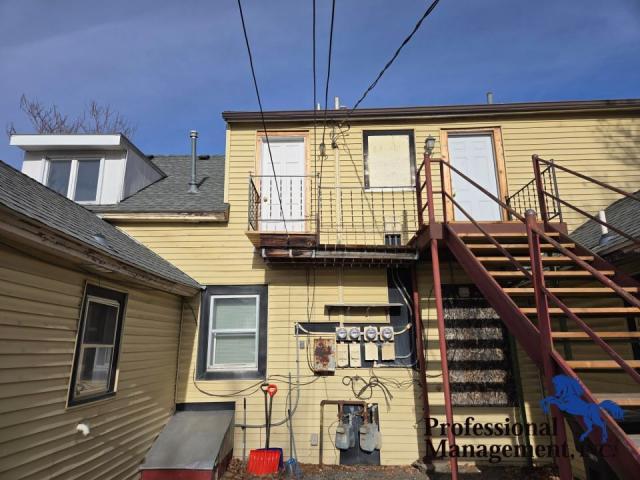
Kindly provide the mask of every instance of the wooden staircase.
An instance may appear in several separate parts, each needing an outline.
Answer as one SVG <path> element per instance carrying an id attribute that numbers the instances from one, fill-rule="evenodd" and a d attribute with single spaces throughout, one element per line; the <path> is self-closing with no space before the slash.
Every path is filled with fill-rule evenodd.
<path id="1" fill-rule="evenodd" d="M 587 392 L 585 397 L 600 401 L 606 399 L 617 401 L 625 409 L 640 408 L 640 389 L 620 364 L 593 342 L 592 334 L 608 344 L 621 357 L 628 368 L 640 369 L 638 346 L 640 339 L 636 318 L 640 319 L 639 283 L 618 270 L 602 258 L 578 245 L 560 231 L 547 232 L 549 239 L 554 240 L 574 256 L 567 255 L 541 236 L 540 259 L 545 285 L 549 285 L 549 291 L 572 313 L 588 325 L 592 336 L 571 321 L 564 309 L 551 303 L 548 308 L 552 346 L 551 354 L 553 374 L 563 374 L 580 378 Z M 530 239 L 525 230 L 520 234 L 490 235 L 499 244 L 487 243 L 486 236 L 459 232 L 455 222 L 444 226 L 443 242 L 501 317 L 507 326 L 540 369 L 544 370 L 541 345 L 542 341 L 538 319 L 539 309 L 536 305 L 531 266 L 531 255 L 525 254 L 530 247 Z M 612 459 L 612 468 L 623 478 L 632 478 L 626 474 L 640 468 L 640 453 L 635 443 L 613 419 L 606 414 L 610 434 L 610 441 L 620 453 L 617 459 Z M 576 259 L 586 263 L 608 278 L 625 293 L 633 296 L 637 303 L 632 306 L 618 294 L 615 287 L 604 286 L 595 274 L 576 263 Z M 595 446 L 600 444 L 598 432 L 590 436 Z M 605 388 L 606 383 L 614 388 Z"/>
<path id="2" fill-rule="evenodd" d="M 437 311 L 443 374 L 446 379 L 448 374 L 439 266 L 439 251 L 448 249 L 478 288 L 526 353 L 541 370 L 548 396 L 553 393 L 552 377 L 561 374 L 577 379 L 584 388 L 583 400 L 596 404 L 604 400 L 615 400 L 626 412 L 640 407 L 640 331 L 640 283 L 570 238 L 563 229 L 549 220 L 548 207 L 537 157 L 533 157 L 538 199 L 543 222 L 537 223 L 535 211 L 527 211 L 526 218 L 447 162 L 425 156 L 425 160 L 417 170 L 416 187 L 420 228 L 414 242 L 426 254 L 430 252 L 433 271 L 435 304 Z M 445 184 L 443 172 L 447 167 L 501 206 L 502 212 L 518 222 L 484 223 L 476 221 L 445 189 L 433 191 L 431 164 L 439 164 L 441 185 Z M 640 452 L 637 431 L 624 432 L 625 424 L 618 424 L 605 410 L 599 409 L 610 433 L 606 445 L 613 454 L 601 456 L 620 479 L 638 478 L 640 470 Z M 559 445 L 566 444 L 565 418 L 576 438 L 587 429 L 581 417 L 561 412 L 554 406 L 550 412 L 559 426 L 555 441 Z M 441 205 L 449 204 L 466 217 L 467 222 L 452 222 L 447 219 L 447 208 L 443 209 L 441 222 L 436 219 L 433 194 L 442 194 Z M 570 460 L 560 456 L 556 459 L 562 480 L 572 479 Z M 453 417 L 449 389 L 444 381 L 445 411 L 449 423 Z M 602 448 L 599 429 L 594 428 L 587 440 L 594 446 Z M 451 460 L 452 478 L 457 478 L 457 464 Z M 640 418 L 640 410 L 634 416 Z"/>

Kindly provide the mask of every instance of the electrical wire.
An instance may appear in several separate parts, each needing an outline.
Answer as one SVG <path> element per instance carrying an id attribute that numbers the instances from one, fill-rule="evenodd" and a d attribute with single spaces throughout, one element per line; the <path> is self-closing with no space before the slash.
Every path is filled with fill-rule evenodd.
<path id="1" fill-rule="evenodd" d="M 385 65 L 374 80 L 368 87 L 354 105 L 347 113 L 346 117 L 341 121 L 341 125 L 346 122 L 351 115 L 365 99 L 371 91 L 375 88 L 382 77 L 398 57 L 404 47 L 408 44 L 419 29 L 426 18 L 431 14 L 441 0 L 434 0 L 420 18 L 408 36 L 403 41 L 391 58 Z"/>
<path id="2" fill-rule="evenodd" d="M 278 196 L 280 211 L 285 232 L 288 237 L 287 223 L 285 217 L 283 208 L 282 197 L 274 163 L 271 148 L 262 104 L 254 66 L 253 59 L 247 32 L 241 1 L 242 0 L 237 0 L 243 31 L 246 46 L 251 70 L 254 87 L 260 112 L 261 121 L 268 150 L 269 157 L 273 173 L 276 190 Z"/>
<path id="3" fill-rule="evenodd" d="M 324 151 L 321 155 L 320 168 L 320 188 L 321 186 L 324 160 L 326 156 L 325 133 L 327 124 L 328 102 L 328 96 L 330 81 L 333 38 L 335 14 L 335 7 L 336 1 L 332 0 L 332 6 L 330 26 L 329 43 L 328 51 L 327 72 L 325 85 L 324 106 L 324 114 L 322 138 L 321 144 Z"/>

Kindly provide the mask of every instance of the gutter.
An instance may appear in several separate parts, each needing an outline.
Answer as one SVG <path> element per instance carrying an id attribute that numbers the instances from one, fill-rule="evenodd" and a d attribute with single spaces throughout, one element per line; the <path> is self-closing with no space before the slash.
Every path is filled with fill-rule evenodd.
<path id="1" fill-rule="evenodd" d="M 122 223 L 159 223 L 168 222 L 199 223 L 227 223 L 229 218 L 228 210 L 223 212 L 196 212 L 170 213 L 130 212 L 112 213 L 108 212 L 102 213 L 98 212 L 94 212 L 97 216 L 106 221 Z"/>

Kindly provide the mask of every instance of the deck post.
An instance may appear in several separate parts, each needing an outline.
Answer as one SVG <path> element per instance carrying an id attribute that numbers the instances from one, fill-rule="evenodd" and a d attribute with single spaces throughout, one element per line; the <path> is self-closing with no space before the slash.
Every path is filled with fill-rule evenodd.
<path id="1" fill-rule="evenodd" d="M 432 458 L 428 445 L 432 440 L 430 421 L 430 408 L 428 396 L 428 389 L 426 371 L 426 364 L 423 334 L 424 336 L 424 327 L 421 316 L 420 294 L 419 291 L 416 266 L 411 269 L 412 280 L 413 320 L 413 325 L 415 337 L 415 342 L 416 354 L 419 372 L 419 383 L 421 388 L 423 408 L 423 420 L 425 424 L 425 454 L 423 460 L 429 471 L 433 468 Z"/>
<path id="2" fill-rule="evenodd" d="M 553 387 L 552 379 L 555 374 L 551 354 L 553 349 L 552 332 L 547 296 L 544 290 L 545 286 L 539 236 L 534 230 L 537 226 L 536 213 L 532 210 L 528 210 L 525 214 L 531 264 L 532 281 L 538 319 L 538 327 L 540 334 L 540 345 L 542 352 L 542 358 L 545 388 L 549 394 Z M 562 448 L 562 445 L 567 445 L 567 439 L 565 425 L 563 416 L 556 406 L 552 405 L 551 409 L 553 422 L 555 423 L 555 440 L 557 448 Z M 558 467 L 561 480 L 569 480 L 573 479 L 570 460 L 567 456 L 561 455 L 555 458 L 555 462 Z M 533 162 L 537 164 L 535 157 Z"/>
<path id="3" fill-rule="evenodd" d="M 536 189 L 538 200 L 541 219 L 546 225 L 549 220 L 546 206 L 546 202 L 544 186 L 540 167 L 540 163 L 538 160 L 538 156 L 534 154 L 532 157 L 533 169 Z"/>

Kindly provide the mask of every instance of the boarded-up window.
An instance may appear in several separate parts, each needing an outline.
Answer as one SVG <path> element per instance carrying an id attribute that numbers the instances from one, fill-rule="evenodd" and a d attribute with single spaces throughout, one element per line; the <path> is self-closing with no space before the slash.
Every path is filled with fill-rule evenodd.
<path id="1" fill-rule="evenodd" d="M 407 130 L 395 130 L 393 131 L 365 131 L 363 135 L 365 164 L 365 186 L 369 188 L 392 187 L 410 187 L 414 184 L 415 158 L 415 151 L 413 131 Z"/>

